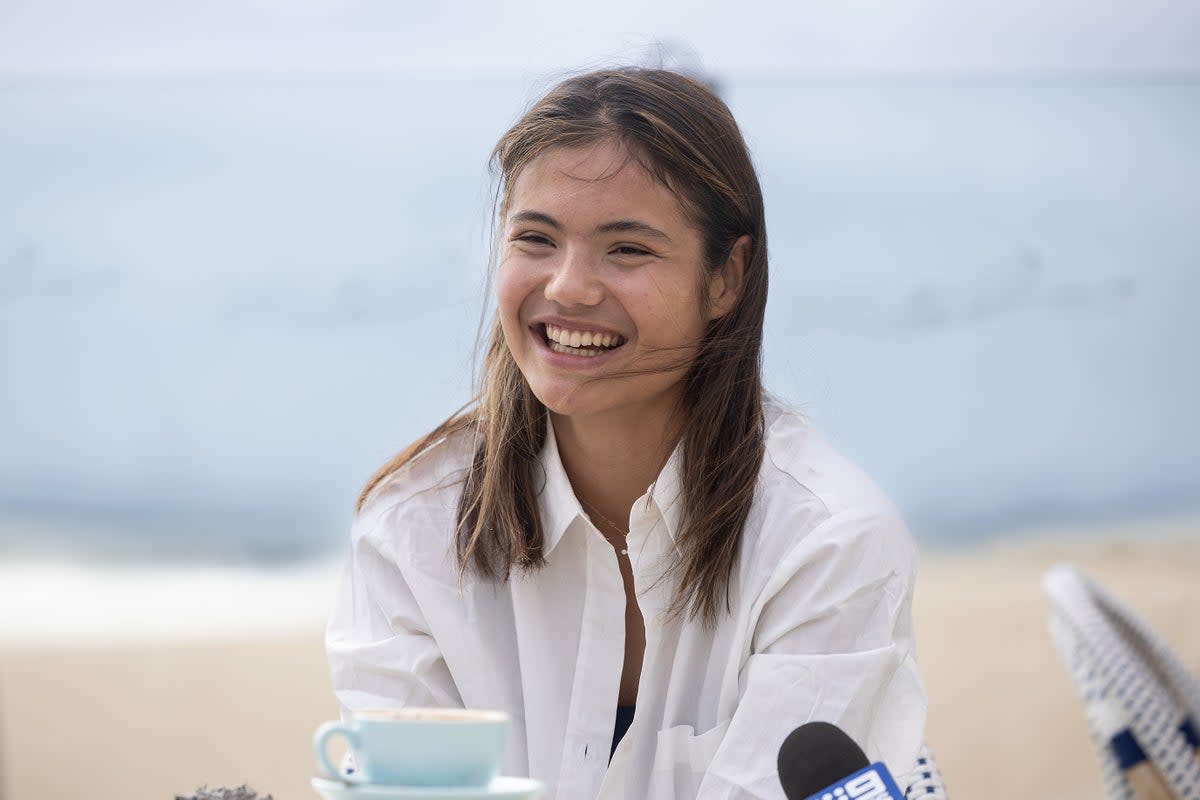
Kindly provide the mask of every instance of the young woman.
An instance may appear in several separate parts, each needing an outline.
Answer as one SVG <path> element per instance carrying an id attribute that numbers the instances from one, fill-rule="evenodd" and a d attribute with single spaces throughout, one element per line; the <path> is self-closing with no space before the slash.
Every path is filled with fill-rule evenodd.
<path id="1" fill-rule="evenodd" d="M 501 139 L 492 155 L 500 180 L 497 232 L 497 311 L 477 402 L 380 469 L 363 492 L 353 533 L 353 554 L 327 635 L 333 685 L 345 713 L 367 708 L 445 706 L 503 709 L 513 717 L 505 773 L 534 776 L 547 784 L 546 798 L 781 798 L 775 759 L 785 735 L 807 720 L 832 721 L 896 773 L 911 769 L 923 735 L 926 699 L 915 667 L 910 611 L 915 549 L 894 508 L 863 474 L 833 451 L 801 417 L 763 394 L 760 355 L 767 286 L 767 244 L 761 189 L 742 137 L 728 109 L 708 88 L 682 75 L 630 68 L 568 78 L 546 95 Z"/>

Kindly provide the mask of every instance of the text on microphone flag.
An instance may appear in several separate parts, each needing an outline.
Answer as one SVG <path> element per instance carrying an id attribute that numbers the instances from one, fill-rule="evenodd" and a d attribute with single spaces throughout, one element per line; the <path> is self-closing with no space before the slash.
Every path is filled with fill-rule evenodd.
<path id="1" fill-rule="evenodd" d="M 823 789 L 820 793 L 812 795 L 805 800 L 888 800 L 892 798 L 903 800 L 904 796 L 897 787 L 886 767 L 882 762 L 877 762 L 845 778 L 834 785 Z"/>

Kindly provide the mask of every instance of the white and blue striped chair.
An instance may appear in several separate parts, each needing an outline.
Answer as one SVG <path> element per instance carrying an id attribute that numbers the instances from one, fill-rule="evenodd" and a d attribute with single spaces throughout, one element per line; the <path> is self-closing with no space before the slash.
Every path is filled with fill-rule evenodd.
<path id="1" fill-rule="evenodd" d="M 1059 565 L 1046 572 L 1042 585 L 1051 605 L 1050 632 L 1084 703 L 1088 724 L 1099 756 L 1108 800 L 1132 800 L 1147 793 L 1139 782 L 1149 766 L 1157 792 L 1181 800 L 1200 800 L 1200 763 L 1197 759 L 1196 723 L 1200 718 L 1200 683 L 1163 640 L 1108 592 L 1071 565 Z"/>
<path id="2" fill-rule="evenodd" d="M 904 788 L 905 800 L 949 800 L 940 770 L 932 754 L 927 745 L 923 745 L 918 755 L 917 764 L 911 772 L 901 776 L 897 776 L 897 785 Z"/>

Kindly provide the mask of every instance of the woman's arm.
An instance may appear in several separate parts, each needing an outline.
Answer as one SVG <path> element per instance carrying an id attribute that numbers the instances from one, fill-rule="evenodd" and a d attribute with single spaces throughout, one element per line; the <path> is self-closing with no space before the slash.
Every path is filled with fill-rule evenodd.
<path id="1" fill-rule="evenodd" d="M 911 604 L 916 550 L 901 520 L 893 515 L 843 513 L 831 517 L 797 542 L 772 575 L 761 598 L 753 629 L 750 654 L 739 674 L 739 704 L 699 789 L 699 799 L 783 798 L 775 767 L 779 747 L 788 733 L 803 723 L 821 719 L 841 727 L 873 760 L 884 760 L 896 774 L 911 768 L 925 731 L 926 697 L 916 669 L 911 618 Z"/>
<path id="2" fill-rule="evenodd" d="M 325 636 L 333 689 L 345 716 L 356 710 L 415 706 L 458 707 L 464 705 L 440 650 L 430 632 L 426 620 L 400 568 L 361 519 L 355 525 L 351 559 L 345 571 Z"/>

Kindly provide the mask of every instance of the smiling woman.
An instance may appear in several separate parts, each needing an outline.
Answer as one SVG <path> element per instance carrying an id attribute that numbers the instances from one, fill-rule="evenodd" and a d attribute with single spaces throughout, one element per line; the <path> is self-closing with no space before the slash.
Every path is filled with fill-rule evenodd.
<path id="1" fill-rule="evenodd" d="M 552 150 L 529 163 L 512 186 L 498 286 L 500 319 L 507 346 L 535 396 L 561 424 L 610 427 L 609 436 L 633 435 L 643 443 L 647 432 L 676 433 L 671 420 L 683 417 L 683 380 L 708 323 L 728 312 L 736 300 L 750 237 L 743 235 L 731 256 L 711 276 L 704 267 L 702 235 L 691 226 L 673 193 L 633 160 L 618 142 L 605 140 L 588 147 Z M 554 215 L 537 209 L 554 208 Z"/>
<path id="2" fill-rule="evenodd" d="M 707 86 L 671 71 L 630 69 L 585 74 L 558 85 L 505 134 L 492 155 L 501 180 L 497 243 L 497 311 L 477 403 L 407 449 L 372 478 L 360 498 L 351 559 L 327 638 L 335 690 L 346 712 L 409 706 L 496 708 L 513 719 L 505 770 L 544 781 L 552 798 L 780 797 L 774 754 L 793 727 L 815 718 L 833 722 L 899 773 L 912 767 L 924 728 L 925 700 L 913 657 L 910 611 L 914 561 L 912 542 L 892 506 L 864 475 L 830 449 L 800 416 L 763 393 L 760 370 L 768 259 L 762 193 L 745 144 L 729 110 Z"/>

